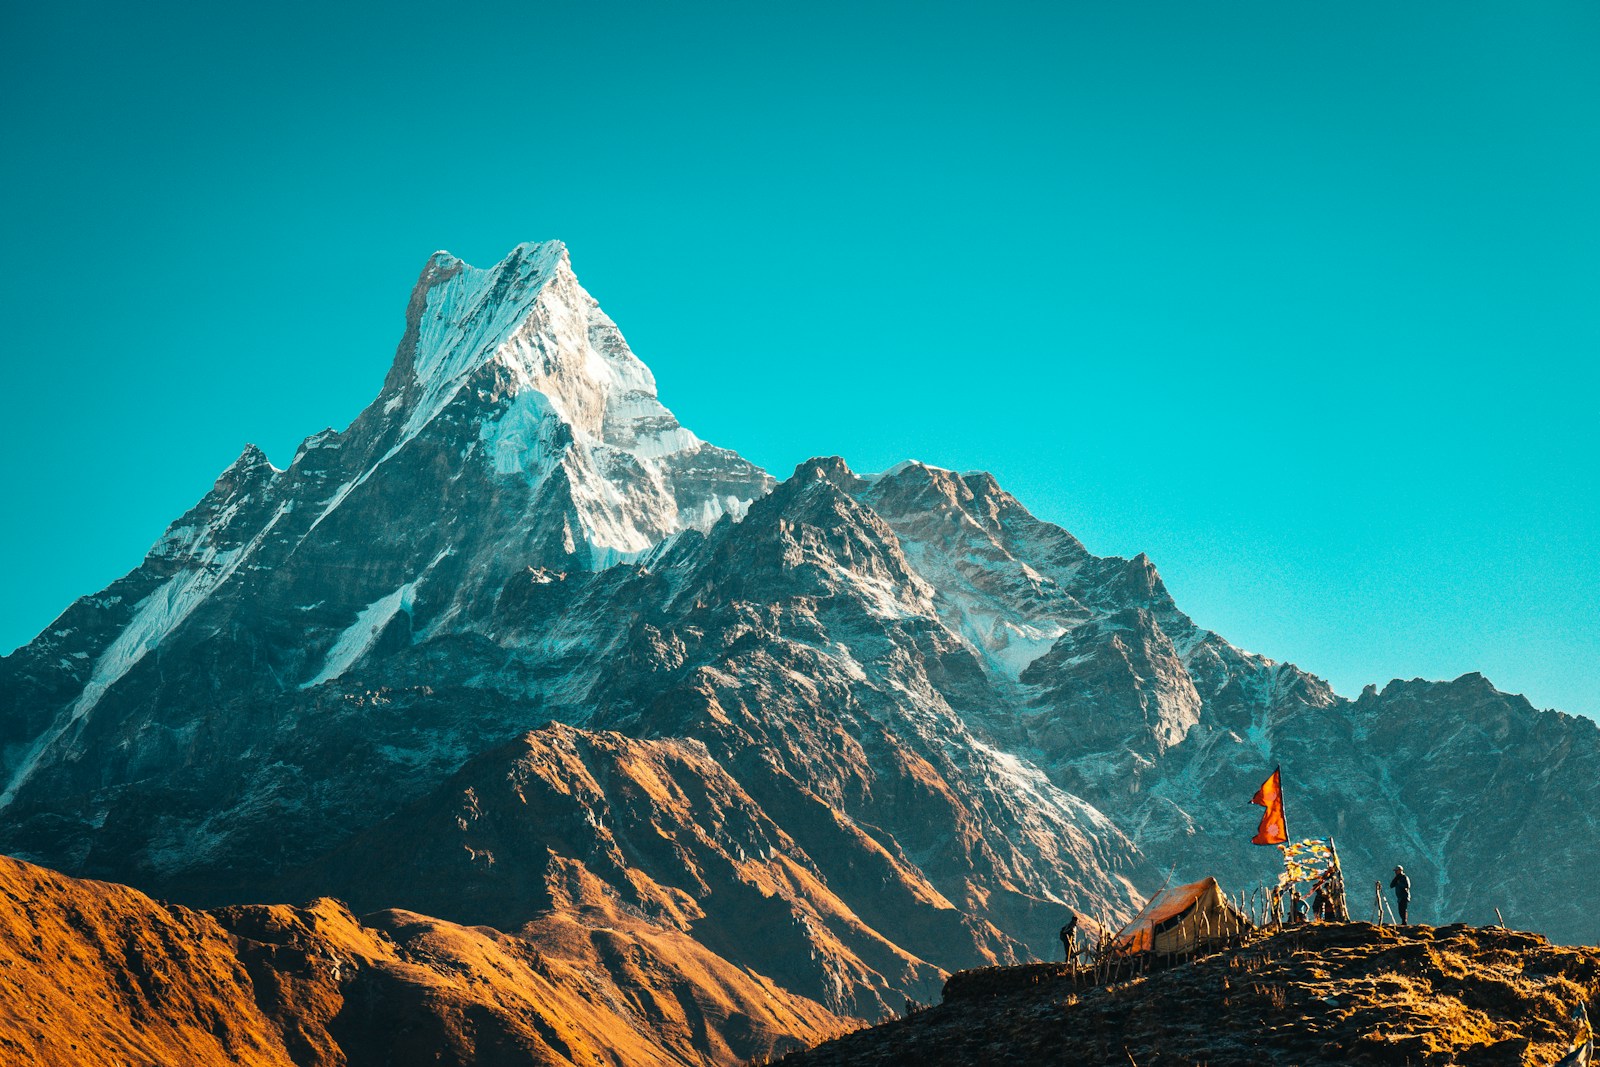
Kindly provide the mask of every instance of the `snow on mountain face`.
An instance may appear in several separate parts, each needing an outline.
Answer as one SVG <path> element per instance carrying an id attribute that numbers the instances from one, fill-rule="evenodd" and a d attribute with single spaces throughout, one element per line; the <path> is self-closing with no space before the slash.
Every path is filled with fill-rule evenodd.
<path id="1" fill-rule="evenodd" d="M 576 281 L 565 246 L 551 242 L 520 246 L 493 268 L 480 271 L 442 252 L 433 256 L 418 286 L 423 295 L 415 339 L 402 353 L 379 401 L 386 408 L 408 412 L 390 454 L 401 449 L 467 390 L 500 401 L 480 419 L 478 441 L 484 457 L 500 475 L 521 475 L 536 485 L 557 467 L 565 468 L 585 540 L 600 564 L 643 553 L 666 536 L 686 528 L 707 529 L 724 514 L 739 515 L 765 486 L 763 479 L 731 454 L 710 448 L 680 425 L 658 400 L 653 375 L 632 353 L 614 324 Z M 711 493 L 700 486 L 679 487 L 678 476 L 706 458 L 727 468 Z"/>
<path id="2" fill-rule="evenodd" d="M 23 662 L 57 657 L 52 673 L 56 693 L 77 691 L 70 702 L 54 711 L 47 726 L 24 746 L 7 744 L 7 780 L 0 797 L 2 811 L 56 748 L 70 742 L 105 694 L 165 641 L 216 588 L 228 579 L 291 508 L 289 502 L 278 507 L 263 521 L 262 507 L 250 507 L 252 496 L 240 488 L 261 486 L 276 474 L 260 450 L 250 446 L 218 479 L 217 486 L 202 504 L 172 526 L 152 549 L 144 566 L 98 597 L 81 599 L 47 631 L 11 658 Z M 36 704 L 24 725 L 37 725 L 39 708 Z"/>
<path id="3" fill-rule="evenodd" d="M 641 556 L 669 536 L 741 514 L 772 479 L 736 455 L 697 440 L 656 400 L 654 379 L 573 275 L 564 245 L 521 245 L 493 269 L 478 270 L 442 253 L 430 260 L 409 303 L 407 328 L 382 394 L 347 430 L 308 437 L 286 470 L 277 470 L 251 445 L 203 501 L 169 529 L 141 567 L 99 597 L 80 600 L 44 636 L 14 656 L 21 714 L 6 721 L 4 808 L 43 763 L 70 757 L 88 716 L 154 650 L 210 640 L 218 627 L 244 624 L 301 634 L 294 648 L 278 644 L 266 652 L 273 681 L 316 685 L 339 676 L 374 649 L 408 641 L 428 627 L 471 629 L 506 575 L 530 566 L 588 570 Z M 67 692 L 73 699 L 43 713 Z"/>
<path id="4" fill-rule="evenodd" d="M 967 639 L 997 674 L 1015 679 L 1072 624 L 1089 618 L 1089 610 L 1070 595 L 1068 586 L 1090 556 L 1066 531 L 1033 523 L 1020 533 L 1014 519 L 1023 509 L 985 473 L 958 474 L 918 463 L 904 463 L 883 474 L 869 477 L 862 498 L 890 523 L 902 547 L 917 568 L 938 590 L 939 615 L 951 629 Z M 1011 540 L 1032 535 L 1038 540 L 1022 552 L 1034 563 L 1021 560 Z"/>
<path id="5" fill-rule="evenodd" d="M 1412 683 L 1344 702 L 1308 673 L 1237 650 L 1181 613 L 1148 558 L 1096 558 L 1067 532 L 1036 518 L 988 476 L 912 464 L 861 477 L 836 457 L 806 461 L 781 486 L 733 453 L 700 442 L 658 402 L 653 378 L 573 275 L 565 248 L 525 244 L 488 271 L 436 254 L 413 292 L 397 356 L 378 398 L 348 429 L 309 437 L 283 471 L 250 448 L 130 575 L 73 605 L 37 640 L 0 662 L 0 846 L 84 874 L 129 880 L 171 896 L 218 902 L 337 874 L 342 895 L 394 906 L 460 909 L 448 919 L 526 922 L 538 907 L 659 907 L 655 919 L 759 970 L 776 966 L 734 943 L 778 924 L 804 995 L 845 1011 L 922 993 L 933 969 L 1045 954 L 1067 909 L 1124 917 L 1169 867 L 1241 888 L 1271 876 L 1269 855 L 1242 845 L 1252 827 L 1245 801 L 1275 764 L 1284 764 L 1295 834 L 1335 834 L 1354 879 L 1403 857 L 1444 917 L 1475 916 L 1488 901 L 1515 901 L 1559 937 L 1599 937 L 1572 895 L 1530 899 L 1492 854 L 1541 870 L 1600 835 L 1593 819 L 1600 731 L 1475 685 Z M 475 863 L 458 897 L 416 884 L 406 844 Z M 1578 800 L 1561 819 L 1513 827 L 1508 791 L 1516 781 Z M 761 833 L 729 838 L 731 814 Z M 547 817 L 527 818 L 535 784 Z M 527 788 L 503 789 L 510 765 Z"/>
<path id="6" fill-rule="evenodd" d="M 893 827 L 894 838 L 942 895 L 957 902 L 988 898 L 989 921 L 1024 943 L 1039 936 L 1038 913 L 1070 904 L 1104 914 L 1123 914 L 1134 904 L 1127 880 L 1149 872 L 1133 844 L 1099 811 L 1049 782 L 1037 769 L 992 745 L 968 720 L 991 696 L 972 650 L 938 621 L 932 586 L 918 577 L 886 522 L 853 496 L 864 485 L 837 458 L 810 461 L 753 508 L 742 524 L 722 524 L 703 542 L 685 542 L 659 557 L 653 577 L 663 587 L 647 631 L 619 659 L 638 668 L 618 672 L 595 692 L 603 726 L 627 731 L 693 735 L 724 761 L 746 763 L 745 787 L 775 807 L 782 804 L 783 780 L 801 781 L 836 812 L 862 826 Z M 766 753 L 754 766 L 743 754 Z"/>

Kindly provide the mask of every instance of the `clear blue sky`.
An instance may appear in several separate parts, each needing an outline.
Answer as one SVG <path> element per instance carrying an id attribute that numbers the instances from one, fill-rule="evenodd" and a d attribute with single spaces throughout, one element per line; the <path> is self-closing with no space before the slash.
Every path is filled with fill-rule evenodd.
<path id="1" fill-rule="evenodd" d="M 0 442 L 4 449 L 0 649 L 26 641 L 71 601 L 123 574 L 250 440 L 284 464 L 301 436 L 348 422 L 377 391 L 398 339 L 409 286 L 436 247 L 488 265 L 522 239 L 564 238 L 581 277 L 657 373 L 663 399 L 697 433 L 784 475 L 809 454 L 840 453 L 862 471 L 911 457 L 954 468 L 988 468 L 1025 503 L 1104 554 L 1150 552 L 1182 606 L 1238 644 L 1323 674 L 1348 695 L 1370 681 L 1479 671 L 1540 705 L 1600 715 L 1600 373 L 1600 5 L 1590 2 L 1178 3 L 293 4 L 0 4 L 0 236 L 9 266 L 0 289 Z"/>

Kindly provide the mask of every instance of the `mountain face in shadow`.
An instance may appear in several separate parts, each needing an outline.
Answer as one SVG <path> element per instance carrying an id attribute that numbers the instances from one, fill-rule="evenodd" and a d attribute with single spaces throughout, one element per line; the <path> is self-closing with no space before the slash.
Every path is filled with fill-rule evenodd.
<path id="1" fill-rule="evenodd" d="M 1572 857 L 1600 847 L 1600 730 L 1590 721 L 1534 708 L 1473 674 L 1451 682 L 1398 681 L 1345 701 L 1311 673 L 1237 649 L 1181 612 L 1148 559 L 1099 558 L 981 474 L 912 464 L 861 475 L 833 456 L 806 461 L 782 482 L 682 427 L 657 398 L 655 379 L 577 280 L 564 246 L 527 244 L 487 271 L 435 254 L 413 292 L 398 354 L 378 397 L 348 428 L 310 436 L 281 471 L 251 446 L 123 579 L 75 603 L 32 642 L 0 661 L 0 849 L 26 860 L 212 908 L 334 895 L 368 913 L 397 908 L 538 943 L 621 929 L 718 962 L 677 965 L 691 986 L 729 968 L 837 1016 L 873 1017 L 934 992 L 946 971 L 1049 957 L 1069 909 L 1115 924 L 1166 879 L 1215 875 L 1231 890 L 1273 878 L 1273 856 L 1243 845 L 1255 827 L 1246 801 L 1273 766 L 1283 766 L 1295 836 L 1335 836 L 1360 914 L 1364 884 L 1405 863 L 1422 920 L 1505 918 L 1565 942 L 1600 942 Z"/>

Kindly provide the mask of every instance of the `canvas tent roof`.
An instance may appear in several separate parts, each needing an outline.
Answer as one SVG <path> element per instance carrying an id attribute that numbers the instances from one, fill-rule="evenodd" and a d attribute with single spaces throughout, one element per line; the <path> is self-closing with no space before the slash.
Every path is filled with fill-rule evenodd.
<path id="1" fill-rule="evenodd" d="M 1207 878 L 1197 882 L 1166 889 L 1156 894 L 1117 936 L 1117 949 L 1122 952 L 1182 953 L 1192 951 L 1206 943 L 1239 934 L 1251 925 L 1244 915 L 1227 903 L 1215 878 Z"/>

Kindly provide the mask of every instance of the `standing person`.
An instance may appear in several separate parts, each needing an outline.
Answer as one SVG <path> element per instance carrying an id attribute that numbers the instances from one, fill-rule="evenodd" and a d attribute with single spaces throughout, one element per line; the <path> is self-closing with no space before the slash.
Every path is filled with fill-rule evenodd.
<path id="1" fill-rule="evenodd" d="M 1400 925 L 1408 924 L 1408 910 L 1411 893 L 1411 883 L 1402 866 L 1398 865 L 1394 869 L 1394 876 L 1390 883 L 1390 886 L 1395 892 Z"/>
<path id="2" fill-rule="evenodd" d="M 1324 922 L 1328 921 L 1332 918 L 1330 896 L 1325 885 L 1328 876 L 1324 874 L 1313 883 L 1313 892 L 1311 904 L 1312 917 L 1315 921 Z"/>
<path id="3" fill-rule="evenodd" d="M 1066 924 L 1061 928 L 1059 936 L 1062 943 L 1066 962 L 1074 962 L 1076 953 L 1075 946 L 1075 932 L 1080 918 L 1073 912 Z"/>

